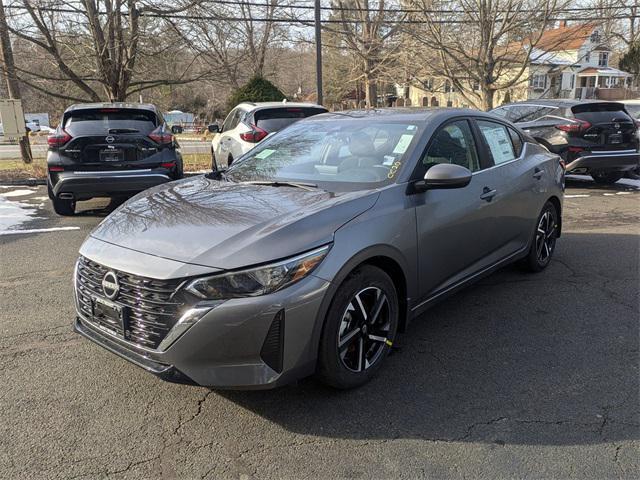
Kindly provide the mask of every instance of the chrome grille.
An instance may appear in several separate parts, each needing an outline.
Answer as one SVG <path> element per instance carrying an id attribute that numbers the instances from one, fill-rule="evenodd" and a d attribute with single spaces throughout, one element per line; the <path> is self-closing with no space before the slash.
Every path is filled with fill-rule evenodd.
<path id="1" fill-rule="evenodd" d="M 108 329 L 128 341 L 146 348 L 156 349 L 178 319 L 184 306 L 184 301 L 174 294 L 182 280 L 161 280 L 142 277 L 108 268 L 81 256 L 77 265 L 76 290 L 79 310 L 83 317 L 100 327 Z M 102 286 L 103 277 L 109 271 L 115 272 L 120 287 L 117 296 L 110 301 L 123 308 L 124 328 L 117 320 L 104 316 L 93 316 L 92 297 L 106 298 Z"/>

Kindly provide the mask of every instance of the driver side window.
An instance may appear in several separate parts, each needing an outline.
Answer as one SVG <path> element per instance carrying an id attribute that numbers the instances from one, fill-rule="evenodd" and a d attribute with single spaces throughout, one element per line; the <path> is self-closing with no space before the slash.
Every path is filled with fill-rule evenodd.
<path id="1" fill-rule="evenodd" d="M 238 109 L 233 109 L 228 115 L 225 120 L 223 124 L 222 131 L 226 132 L 232 129 L 237 125 L 237 121 L 236 121 L 239 117 L 240 110 Z"/>
<path id="2" fill-rule="evenodd" d="M 472 172 L 480 170 L 478 155 L 474 140 L 469 124 L 467 120 L 459 120 L 450 123 L 439 129 L 435 134 L 428 149 L 421 160 L 426 170 L 436 164 L 446 163 L 459 165 L 468 169 Z"/>

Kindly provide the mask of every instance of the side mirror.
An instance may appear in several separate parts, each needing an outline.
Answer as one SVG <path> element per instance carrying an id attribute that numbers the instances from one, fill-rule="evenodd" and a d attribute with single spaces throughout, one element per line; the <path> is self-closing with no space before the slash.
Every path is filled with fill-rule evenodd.
<path id="1" fill-rule="evenodd" d="M 210 133 L 219 133 L 220 130 L 218 125 L 216 124 L 209 124 L 207 128 Z"/>
<path id="2" fill-rule="evenodd" d="M 472 174 L 470 170 L 459 165 L 453 164 L 436 164 L 427 170 L 423 180 L 419 181 L 414 184 L 415 191 L 425 191 L 431 189 L 446 189 L 461 188 L 466 186 L 471 182 Z"/>

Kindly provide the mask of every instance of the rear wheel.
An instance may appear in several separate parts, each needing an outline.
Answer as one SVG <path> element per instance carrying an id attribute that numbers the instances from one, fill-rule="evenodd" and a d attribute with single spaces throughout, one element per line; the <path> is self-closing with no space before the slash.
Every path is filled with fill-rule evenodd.
<path id="1" fill-rule="evenodd" d="M 227 168 L 231 166 L 234 159 L 233 159 L 232 155 L 229 155 L 227 161 Z"/>
<path id="2" fill-rule="evenodd" d="M 538 218 L 530 249 L 528 256 L 524 260 L 524 264 L 531 272 L 539 272 L 546 268 L 550 262 L 554 251 L 558 232 L 559 217 L 555 207 L 551 202 L 547 202 L 544 206 Z"/>
<path id="3" fill-rule="evenodd" d="M 59 215 L 66 216 L 70 216 L 74 215 L 75 211 L 76 201 L 74 200 L 70 200 L 54 198 L 52 200 L 54 211 Z"/>
<path id="4" fill-rule="evenodd" d="M 318 377 L 325 383 L 336 388 L 347 389 L 357 387 L 369 381 L 377 372 L 391 348 L 397 329 L 399 313 L 397 292 L 392 281 L 385 272 L 376 267 L 366 265 L 353 272 L 338 289 L 327 315 L 320 343 L 318 369 Z"/>
<path id="5" fill-rule="evenodd" d="M 595 171 L 590 173 L 594 181 L 598 184 L 608 185 L 612 184 L 616 182 L 624 176 L 624 172 L 611 172 L 599 171 Z"/>

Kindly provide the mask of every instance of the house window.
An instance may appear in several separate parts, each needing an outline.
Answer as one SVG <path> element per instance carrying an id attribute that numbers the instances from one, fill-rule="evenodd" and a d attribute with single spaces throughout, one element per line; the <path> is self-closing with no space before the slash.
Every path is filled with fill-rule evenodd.
<path id="1" fill-rule="evenodd" d="M 530 87 L 537 90 L 540 89 L 544 89 L 546 86 L 546 75 L 542 74 L 533 74 L 530 79 Z"/>
<path id="2" fill-rule="evenodd" d="M 585 56 L 584 57 L 584 61 L 587 63 L 591 62 L 590 61 L 590 52 L 587 52 Z"/>
<path id="3" fill-rule="evenodd" d="M 478 81 L 473 81 L 472 83 L 472 87 L 473 91 L 477 91 L 480 90 L 480 85 Z"/>
<path id="4" fill-rule="evenodd" d="M 590 39 L 592 43 L 598 43 L 600 40 L 600 33 L 599 31 L 595 31 L 591 34 Z"/>
<path id="5" fill-rule="evenodd" d="M 609 52 L 599 52 L 598 65 L 598 66 L 603 67 L 607 67 L 608 65 Z"/>
<path id="6" fill-rule="evenodd" d="M 453 91 L 452 88 L 451 84 L 449 80 L 446 80 L 445 83 L 444 87 L 444 91 L 445 93 L 449 93 Z"/>

